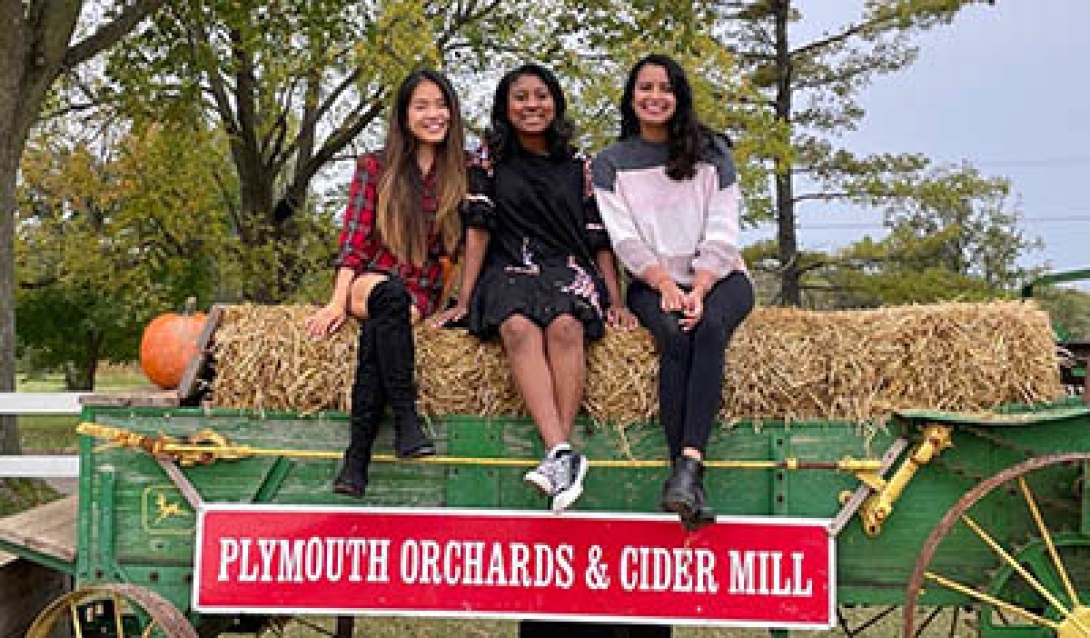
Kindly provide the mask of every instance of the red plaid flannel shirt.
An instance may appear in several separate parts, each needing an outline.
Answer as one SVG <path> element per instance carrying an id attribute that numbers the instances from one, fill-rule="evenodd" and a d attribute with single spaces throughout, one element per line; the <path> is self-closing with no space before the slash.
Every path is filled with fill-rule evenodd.
<path id="1" fill-rule="evenodd" d="M 388 250 L 378 235 L 376 221 L 378 180 L 383 170 L 379 154 L 369 153 L 358 161 L 351 185 L 339 240 L 340 249 L 336 262 L 337 267 L 350 268 L 357 272 L 380 272 L 398 276 L 405 283 L 422 315 L 426 316 L 436 310 L 442 287 L 442 266 L 437 258 L 445 253 L 441 239 L 435 231 L 436 196 L 434 176 L 430 173 L 424 177 L 424 193 L 422 205 L 426 216 L 428 255 L 422 267 L 402 262 Z"/>

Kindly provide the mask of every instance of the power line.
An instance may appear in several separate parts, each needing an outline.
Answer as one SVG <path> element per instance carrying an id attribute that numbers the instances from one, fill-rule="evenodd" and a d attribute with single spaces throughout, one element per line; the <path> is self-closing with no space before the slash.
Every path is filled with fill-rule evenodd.
<path id="1" fill-rule="evenodd" d="M 1090 165 L 1090 156 L 1059 156 L 1054 157 L 1015 159 L 983 160 L 970 161 L 972 164 L 980 166 L 1005 167 L 1022 167 L 1026 168 L 1041 167 L 1070 166 Z"/>
<path id="2" fill-rule="evenodd" d="M 846 222 L 842 223 L 814 224 L 799 225 L 800 230 L 868 230 L 887 229 L 887 225 L 880 223 Z M 1030 226 L 1055 223 L 1061 224 L 1072 223 L 1090 223 L 1090 217 L 1044 217 L 1040 218 L 1025 218 L 1018 221 L 1023 224 Z"/>

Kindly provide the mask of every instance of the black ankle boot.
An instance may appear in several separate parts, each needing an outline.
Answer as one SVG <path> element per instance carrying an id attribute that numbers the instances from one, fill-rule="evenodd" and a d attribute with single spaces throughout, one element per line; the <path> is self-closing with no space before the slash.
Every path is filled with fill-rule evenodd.
<path id="1" fill-rule="evenodd" d="M 360 498 L 364 495 L 368 481 L 368 472 L 372 448 L 386 404 L 386 395 L 380 379 L 374 344 L 374 329 L 366 321 L 360 328 L 355 379 L 353 384 L 350 420 L 350 443 L 344 455 L 343 465 L 333 484 L 333 492 Z"/>
<path id="2" fill-rule="evenodd" d="M 703 485 L 703 466 L 700 460 L 680 455 L 674 461 L 672 474 L 664 484 L 661 505 L 663 510 L 677 513 L 686 529 L 693 531 L 714 522 L 714 513 L 705 501 Z"/>
<path id="3" fill-rule="evenodd" d="M 683 520 L 683 523 L 689 531 L 695 531 L 701 528 L 715 523 L 716 514 L 713 508 L 707 503 L 704 489 L 701 479 L 697 487 L 697 505 L 691 519 L 687 522 Z"/>
<path id="4" fill-rule="evenodd" d="M 368 322 L 375 326 L 375 347 L 382 380 L 393 414 L 395 431 L 394 443 L 395 453 L 402 458 L 412 458 L 435 455 L 435 445 L 422 429 L 422 423 L 416 408 L 417 393 L 414 378 L 414 364 L 415 352 L 411 322 L 411 298 L 403 283 L 394 276 L 374 286 L 368 301 Z"/>

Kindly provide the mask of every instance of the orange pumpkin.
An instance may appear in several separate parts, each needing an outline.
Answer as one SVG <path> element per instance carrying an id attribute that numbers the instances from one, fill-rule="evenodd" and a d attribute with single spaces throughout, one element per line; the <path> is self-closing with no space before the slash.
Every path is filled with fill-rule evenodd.
<path id="1" fill-rule="evenodd" d="M 140 347 L 140 360 L 143 371 L 150 380 L 162 389 L 173 389 L 178 387 L 189 361 L 197 354 L 197 341 L 206 321 L 206 316 L 203 312 L 181 314 L 168 313 L 157 316 L 144 329 Z"/>

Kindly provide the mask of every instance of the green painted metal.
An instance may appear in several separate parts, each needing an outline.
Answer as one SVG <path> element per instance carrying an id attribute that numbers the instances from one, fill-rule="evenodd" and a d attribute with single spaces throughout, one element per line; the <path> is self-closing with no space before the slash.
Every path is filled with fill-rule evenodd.
<path id="1" fill-rule="evenodd" d="M 865 536 L 857 519 L 849 523 L 837 540 L 838 600 L 847 605 L 899 605 L 919 548 L 941 515 L 980 480 L 1031 456 L 1090 448 L 1090 410 L 1074 401 L 1062 401 L 1043 409 L 1011 408 L 1021 416 L 1001 418 L 912 411 L 884 425 L 830 422 L 742 423 L 716 430 L 709 444 L 708 458 L 746 460 L 876 458 L 902 433 L 914 439 L 921 424 L 932 420 L 954 424 L 953 446 L 915 476 L 878 538 Z M 100 446 L 86 438 L 81 443 L 82 464 L 77 583 L 120 577 L 156 590 L 186 611 L 188 607 L 195 515 L 155 461 L 141 452 Z M 83 419 L 152 434 L 183 436 L 208 427 L 237 443 L 259 447 L 341 451 L 348 441 L 348 424 L 343 415 L 308 416 L 216 410 L 138 408 L 85 410 Z M 364 505 L 490 507 L 539 510 L 548 502 L 522 482 L 523 467 L 449 466 L 375 462 Z M 855 476 L 836 472 L 712 469 L 706 475 L 709 501 L 722 514 L 832 518 L 839 509 L 838 494 L 859 485 Z M 360 504 L 330 492 L 337 461 L 255 458 L 184 468 L 184 473 L 208 502 L 316 504 Z M 436 426 L 439 453 L 458 456 L 535 458 L 543 452 L 533 424 L 524 417 L 465 417 L 448 417 Z M 667 468 L 594 468 L 589 473 L 579 510 L 655 512 Z M 580 424 L 572 442 L 592 459 L 666 458 L 662 431 L 654 424 L 631 426 L 623 431 Z M 955 529 L 936 555 L 934 569 L 964 582 L 987 587 L 996 557 L 965 530 Z M 1005 494 L 981 505 L 979 521 L 1011 544 L 1033 533 L 1032 520 Z M 1080 468 L 1059 468 L 1044 478 L 1041 499 L 1066 499 L 1080 505 L 1087 496 L 1071 492 L 1086 473 Z M 1085 506 L 1070 512 L 1049 512 L 1056 526 L 1085 534 L 1090 525 Z M 933 587 L 924 594 L 923 604 L 969 604 L 963 596 Z M 391 448 L 389 425 L 383 427 L 375 451 L 386 454 Z M 193 617 L 198 626 L 215 628 L 223 619 Z"/>
<path id="2" fill-rule="evenodd" d="M 23 545 L 11 543 L 0 539 L 0 551 L 7 552 L 62 573 L 74 576 L 76 572 L 76 568 L 74 562 L 63 560 L 51 554 L 44 553 Z"/>
<path id="3" fill-rule="evenodd" d="M 260 484 L 252 499 L 253 503 L 268 503 L 278 493 L 288 475 L 294 467 L 295 463 L 292 459 L 285 457 L 279 457 L 274 462 L 266 474 L 264 479 Z"/>
<path id="4" fill-rule="evenodd" d="M 98 541 L 96 545 L 97 552 L 94 572 L 96 580 L 111 582 L 119 580 L 121 573 L 115 554 L 117 534 L 115 515 L 115 501 L 117 481 L 117 470 L 111 466 L 100 467 L 96 477 L 97 483 L 95 502 L 97 513 Z"/>
<path id="5" fill-rule="evenodd" d="M 1042 276 L 1025 285 L 1022 290 L 1022 298 L 1033 298 L 1035 289 L 1044 286 L 1083 280 L 1090 280 L 1090 269 L 1077 269 L 1052 273 Z"/>
<path id="6" fill-rule="evenodd" d="M 954 426 L 979 426 L 990 427 L 1033 426 L 1056 422 L 1090 418 L 1090 405 L 1079 404 L 1060 407 L 1044 412 L 1037 411 L 1015 412 L 1000 412 L 964 413 L 931 410 L 905 410 L 897 412 L 897 417 L 916 422 L 931 422 Z"/>
<path id="7" fill-rule="evenodd" d="M 445 496 L 446 504 L 456 507 L 498 507 L 501 502 L 500 468 L 480 467 L 458 467 L 449 469 Z M 466 457 L 474 456 L 499 457 L 504 455 L 503 420 L 484 420 L 470 421 L 456 417 L 446 421 L 447 445 L 447 455 Z"/>

